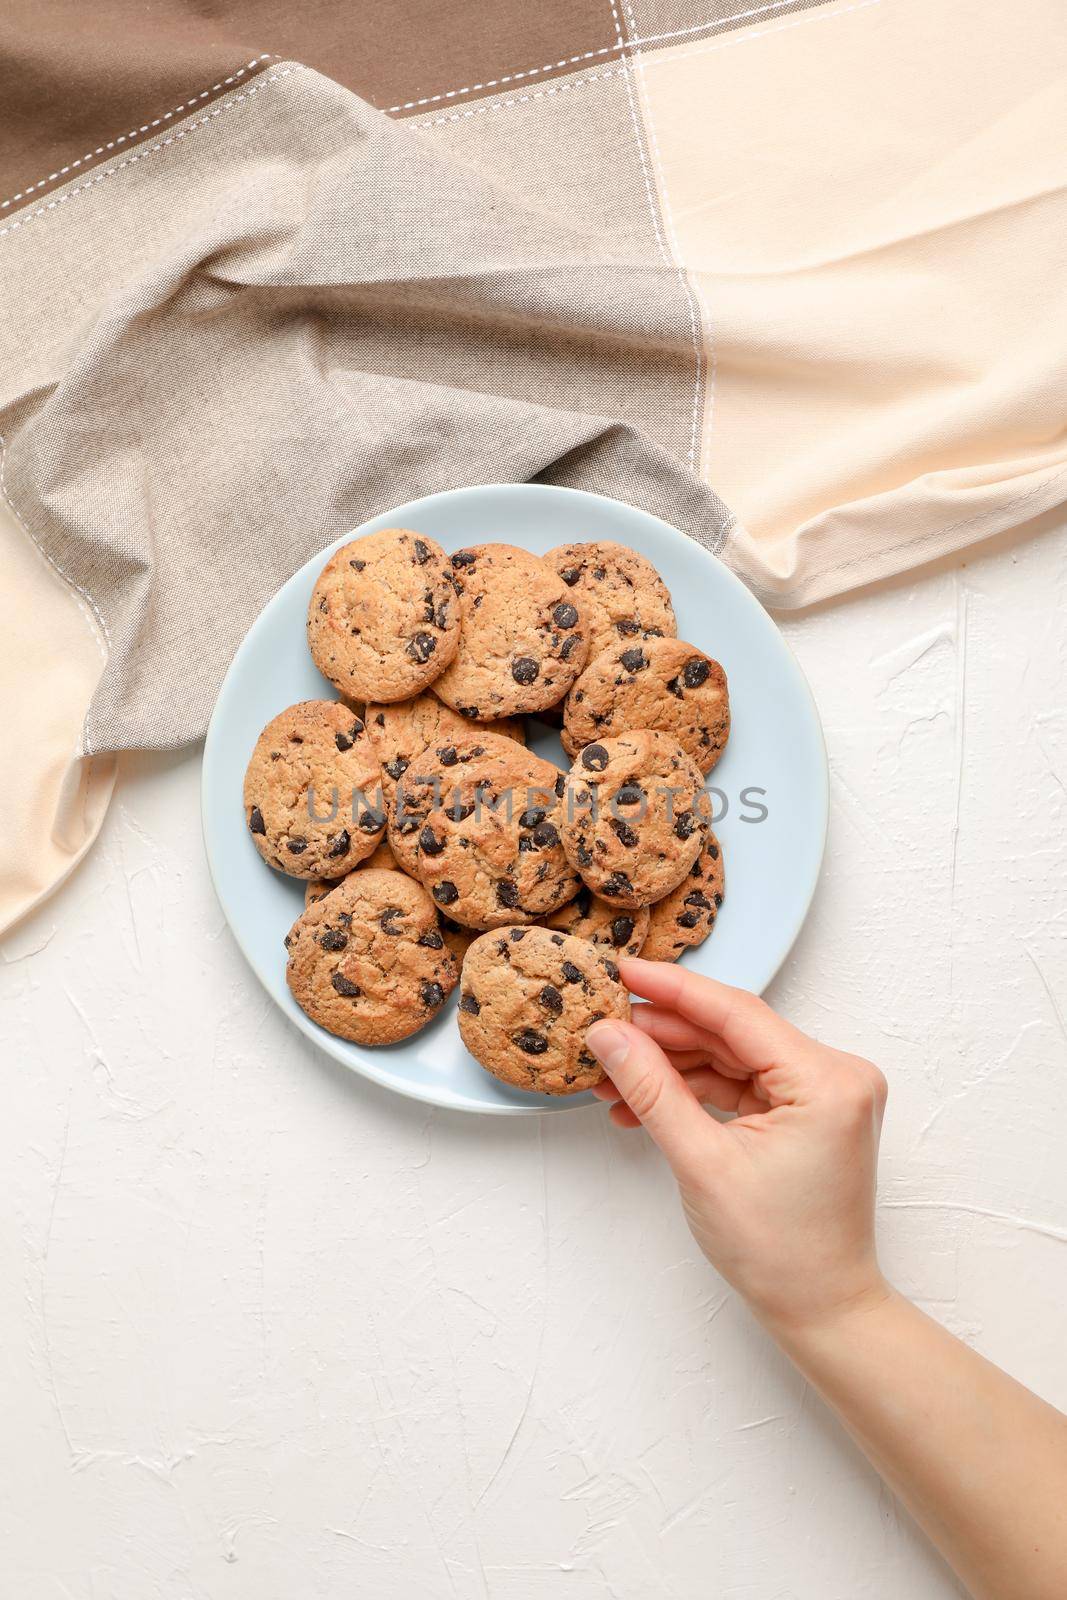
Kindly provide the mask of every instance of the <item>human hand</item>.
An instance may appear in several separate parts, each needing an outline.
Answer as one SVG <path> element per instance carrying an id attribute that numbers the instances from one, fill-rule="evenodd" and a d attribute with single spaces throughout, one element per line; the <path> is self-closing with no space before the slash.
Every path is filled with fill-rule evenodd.
<path id="1" fill-rule="evenodd" d="M 593 1092 L 613 1104 L 610 1115 L 618 1127 L 644 1127 L 667 1157 L 677 1178 L 687 1221 L 704 1254 L 773 1332 L 783 1335 L 890 1292 L 878 1268 L 874 1240 L 874 1203 L 878 1144 L 887 1081 L 872 1063 L 821 1044 L 786 1022 L 755 996 L 671 965 L 631 959 L 619 964 L 629 990 L 651 1003 L 634 1008 L 632 1024 L 604 1020 L 591 1026 L 586 1039 L 610 1078 Z M 701 1101 L 736 1117 L 723 1124 L 705 1113 Z"/>

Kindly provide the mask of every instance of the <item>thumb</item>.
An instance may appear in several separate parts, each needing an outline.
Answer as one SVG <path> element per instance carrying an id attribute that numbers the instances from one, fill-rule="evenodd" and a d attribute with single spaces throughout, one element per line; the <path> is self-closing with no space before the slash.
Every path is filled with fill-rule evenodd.
<path id="1" fill-rule="evenodd" d="M 679 1180 L 691 1181 L 698 1177 L 726 1142 L 724 1131 L 705 1111 L 655 1041 L 631 1023 L 604 1020 L 591 1026 L 585 1040 L 629 1107 L 665 1155 Z"/>

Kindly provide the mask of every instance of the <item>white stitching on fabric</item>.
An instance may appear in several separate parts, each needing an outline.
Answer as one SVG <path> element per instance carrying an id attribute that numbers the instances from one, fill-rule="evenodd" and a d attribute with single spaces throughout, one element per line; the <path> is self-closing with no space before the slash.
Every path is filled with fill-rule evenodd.
<path id="1" fill-rule="evenodd" d="M 45 563 L 52 568 L 72 593 L 83 615 L 106 668 L 111 642 L 110 633 L 102 613 L 90 593 L 72 580 L 52 555 L 48 553 L 21 516 L 8 494 L 5 479 L 6 455 L 6 441 L 0 435 L 0 495 L 12 515 Z M 93 754 L 85 718 L 82 725 L 80 746 L 81 754 L 88 756 Z M 107 649 L 101 639 L 101 632 L 107 642 Z"/>
<path id="2" fill-rule="evenodd" d="M 281 72 L 262 77 L 242 93 L 217 104 L 205 116 L 183 128 L 178 129 L 166 139 L 140 149 L 118 165 L 105 167 L 84 182 L 68 190 L 35 210 L 22 214 L 0 230 L 0 237 L 19 229 L 38 217 L 58 208 L 79 194 L 110 178 L 148 156 L 177 142 L 224 112 L 252 98 L 261 88 L 304 70 L 300 65 L 294 65 Z"/>
<path id="3" fill-rule="evenodd" d="M 740 33 L 738 37 L 668 57 L 670 63 L 702 56 L 800 26 L 836 20 L 845 15 L 880 4 L 882 0 L 860 0 L 860 3 L 834 10 L 814 9 L 807 11 L 793 21 L 781 23 L 774 27 Z M 653 67 L 665 64 L 665 60 L 654 55 L 648 58 L 648 66 Z"/>
<path id="4" fill-rule="evenodd" d="M 475 116 L 498 111 L 520 104 L 526 104 L 612 78 L 624 76 L 626 69 L 621 66 L 600 74 L 594 74 L 584 78 L 574 79 L 533 93 L 514 97 L 488 105 L 479 106 L 424 122 L 411 122 L 404 125 L 417 129 L 425 129 L 469 119 Z"/>
<path id="5" fill-rule="evenodd" d="M 467 94 L 500 87 L 506 84 L 613 53 L 619 47 L 616 43 L 540 66 L 518 71 L 496 78 L 390 106 L 384 110 L 389 114 L 437 103 Z M 781 9 L 787 5 L 794 4 L 797 0 L 772 0 L 772 3 L 744 10 L 727 17 L 715 18 L 688 28 L 653 35 L 632 37 L 628 42 L 632 49 L 690 35 L 726 25 L 731 22 Z"/>
<path id="6" fill-rule="evenodd" d="M 674 270 L 684 294 L 689 316 L 691 339 L 695 362 L 693 407 L 690 426 L 689 466 L 695 471 L 698 411 L 703 372 L 703 355 L 692 291 L 686 271 L 679 262 L 676 241 L 672 238 L 671 249 L 667 247 L 660 229 L 650 164 L 642 132 L 645 123 L 638 115 L 630 74 L 633 57 L 624 57 L 629 106 L 649 208 L 661 257 L 665 265 Z M 624 37 L 622 24 L 615 0 L 610 0 L 620 48 L 629 49 L 629 39 Z M 627 31 L 632 32 L 635 26 L 632 8 L 627 2 Z"/>
<path id="7" fill-rule="evenodd" d="M 4 209 L 95 158 L 189 110 L 198 102 L 234 83 L 255 67 L 266 61 L 279 58 L 264 53 L 231 75 L 194 96 L 190 97 L 187 101 L 148 123 L 121 135 L 34 183 L 0 203 L 0 210 Z"/>

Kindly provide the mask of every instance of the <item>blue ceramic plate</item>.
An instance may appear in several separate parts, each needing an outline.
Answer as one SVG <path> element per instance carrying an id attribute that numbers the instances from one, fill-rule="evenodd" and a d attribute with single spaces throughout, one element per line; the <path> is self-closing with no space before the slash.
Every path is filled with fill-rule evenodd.
<path id="1" fill-rule="evenodd" d="M 438 494 L 399 507 L 355 530 L 357 534 L 397 525 L 433 536 L 448 552 L 478 542 L 505 541 L 541 554 L 562 542 L 614 539 L 644 554 L 664 577 L 676 606 L 679 634 L 722 662 L 729 678 L 733 721 L 728 749 L 709 778 L 726 869 L 727 897 L 712 936 L 682 959 L 694 969 L 759 993 L 770 982 L 792 946 L 810 905 L 822 859 L 828 812 L 827 766 L 819 718 L 804 676 L 772 621 L 747 589 L 723 564 L 688 537 L 650 515 L 609 499 L 563 488 L 528 485 L 481 486 Z M 353 1070 L 404 1095 L 447 1107 L 485 1113 L 525 1114 L 564 1110 L 589 1101 L 588 1095 L 557 1099 L 512 1090 L 484 1071 L 465 1051 L 456 1028 L 454 996 L 430 1026 L 404 1043 L 372 1050 L 331 1036 L 310 1021 L 294 1002 L 286 985 L 283 937 L 303 907 L 304 883 L 275 873 L 262 862 L 245 828 L 242 800 L 244 770 L 262 726 L 287 705 L 310 698 L 335 696 L 310 659 L 304 635 L 310 592 L 332 545 L 299 570 L 270 601 L 243 640 L 223 683 L 208 731 L 203 766 L 203 824 L 210 869 L 223 911 L 247 960 L 277 1005 L 314 1044 Z M 568 766 L 555 735 L 531 721 L 532 747 L 561 766 Z"/>

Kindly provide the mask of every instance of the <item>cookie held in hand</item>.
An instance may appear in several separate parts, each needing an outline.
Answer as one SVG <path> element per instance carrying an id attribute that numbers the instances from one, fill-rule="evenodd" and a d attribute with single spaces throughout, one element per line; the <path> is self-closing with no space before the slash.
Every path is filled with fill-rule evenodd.
<path id="1" fill-rule="evenodd" d="M 630 1020 L 630 1000 L 613 959 L 602 949 L 582 939 L 540 927 L 509 926 L 485 933 L 473 942 L 463 962 L 459 1016 L 460 1034 L 468 1050 L 489 1073 L 518 1088 L 555 1095 L 577 1094 L 604 1080 L 603 1070 L 585 1044 L 585 1033 L 593 1022 L 604 1018 Z"/>

